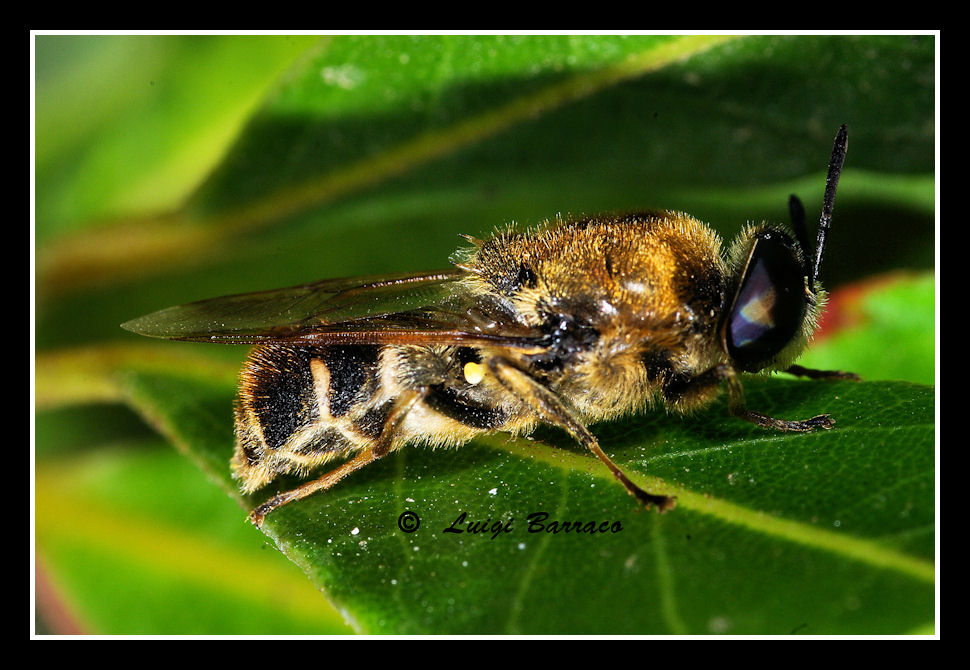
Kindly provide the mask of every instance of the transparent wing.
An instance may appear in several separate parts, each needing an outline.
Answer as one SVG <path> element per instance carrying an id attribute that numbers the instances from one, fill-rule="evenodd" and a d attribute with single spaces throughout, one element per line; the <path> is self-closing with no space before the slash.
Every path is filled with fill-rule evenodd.
<path id="1" fill-rule="evenodd" d="M 457 268 L 443 271 L 335 279 L 275 290 L 225 296 L 168 308 L 121 324 L 125 329 L 151 337 L 179 340 L 247 344 L 274 342 L 332 344 L 369 344 L 490 343 L 529 348 L 535 346 L 538 334 L 520 326 L 495 325 L 503 320 L 488 318 L 488 310 L 466 296 L 457 281 L 467 273 Z"/>

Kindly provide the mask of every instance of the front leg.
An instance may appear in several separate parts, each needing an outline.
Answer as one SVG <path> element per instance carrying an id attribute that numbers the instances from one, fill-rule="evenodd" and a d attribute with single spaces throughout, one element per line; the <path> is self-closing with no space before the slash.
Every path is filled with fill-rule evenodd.
<path id="1" fill-rule="evenodd" d="M 671 406 L 707 395 L 722 382 L 726 382 L 730 410 L 733 415 L 766 428 L 786 432 L 807 432 L 817 428 L 831 429 L 835 422 L 829 415 L 818 415 L 806 420 L 792 421 L 774 418 L 761 413 L 748 410 L 745 403 L 743 389 L 738 373 L 731 366 L 721 364 L 695 376 L 676 374 L 669 376 L 664 384 L 663 390 L 666 403 Z"/>
<path id="2" fill-rule="evenodd" d="M 784 371 L 790 374 L 816 380 L 842 380 L 861 381 L 860 376 L 854 373 L 835 370 L 818 370 L 806 368 L 796 365 L 792 365 Z"/>

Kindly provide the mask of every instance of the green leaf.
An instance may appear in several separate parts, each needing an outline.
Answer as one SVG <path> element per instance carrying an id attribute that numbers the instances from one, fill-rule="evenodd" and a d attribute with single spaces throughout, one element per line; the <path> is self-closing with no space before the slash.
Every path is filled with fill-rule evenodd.
<path id="1" fill-rule="evenodd" d="M 228 471 L 234 378 L 245 351 L 235 347 L 138 342 L 117 324 L 174 303 L 343 275 L 441 267 L 463 232 L 481 236 L 509 221 L 532 225 L 560 213 L 651 208 L 681 209 L 711 223 L 727 240 L 748 220 L 787 220 L 787 195 L 800 194 L 810 214 L 819 208 L 834 129 L 847 121 L 851 143 L 821 277 L 834 290 L 899 269 L 924 273 L 899 289 L 893 306 L 839 328 L 812 347 L 829 362 L 874 378 L 932 382 L 931 274 L 934 268 L 935 36 L 689 36 L 388 36 L 327 37 L 46 37 L 36 40 L 36 537 L 42 572 L 62 607 L 90 632 L 338 632 L 345 616 L 357 631 L 924 632 L 933 628 L 932 388 L 902 383 L 848 385 L 756 380 L 746 386 L 752 407 L 791 417 L 826 411 L 840 421 L 835 431 L 809 436 L 770 436 L 728 419 L 721 404 L 690 420 L 652 415 L 594 427 L 609 452 L 638 479 L 680 495 L 680 507 L 665 516 L 639 512 L 588 456 L 556 432 L 540 433 L 536 443 L 495 437 L 452 451 L 410 448 L 360 473 L 327 495 L 279 511 L 266 526 L 313 582 L 273 572 L 292 568 L 248 524 Z M 622 522 L 621 533 L 593 536 L 527 534 L 523 515 L 537 511 Z M 515 517 L 515 532 L 495 539 L 441 533 L 461 510 L 471 519 Z M 97 403 L 124 403 L 179 448 L 164 454 L 131 412 Z M 405 503 L 422 516 L 421 529 L 409 536 L 395 529 Z"/>
<path id="2" fill-rule="evenodd" d="M 267 88 L 292 59 L 320 40 L 309 37 L 122 36 L 40 35 L 36 42 L 36 178 L 38 192 L 45 196 L 37 200 L 38 233 L 42 239 L 55 232 L 93 225 L 102 220 L 175 207 L 192 192 L 217 162 Z"/>
<path id="3" fill-rule="evenodd" d="M 605 450 L 643 487 L 679 497 L 676 509 L 662 516 L 640 509 L 596 459 L 554 431 L 542 431 L 535 441 L 495 436 L 455 450 L 408 447 L 355 475 L 330 491 L 284 507 L 267 517 L 263 530 L 329 595 L 362 633 L 611 633 L 878 634 L 907 632 L 934 621 L 934 466 L 933 389 L 905 383 L 812 383 L 778 380 L 750 380 L 746 387 L 749 405 L 776 416 L 803 418 L 828 411 L 838 420 L 835 430 L 805 435 L 770 433 L 730 417 L 723 401 L 689 419 L 653 413 L 595 427 Z M 164 419 L 157 425 L 199 463 L 218 465 L 209 474 L 232 492 L 227 463 L 233 446 L 226 421 L 213 420 L 207 406 L 228 405 L 228 397 L 165 375 L 131 375 L 125 383 L 139 406 Z M 615 525 L 616 533 L 549 533 L 552 521 Z M 407 510 L 421 517 L 416 533 L 401 532 L 397 519 Z M 510 532 L 470 533 L 466 522 L 509 525 Z M 527 521 L 535 513 L 549 514 L 542 527 Z M 250 508 L 269 495 L 264 493 L 245 501 Z"/>
<path id="4" fill-rule="evenodd" d="M 351 633 L 343 618 L 298 570 L 257 541 L 257 532 L 240 521 L 240 508 L 204 479 L 190 462 L 156 440 L 128 440 L 103 443 L 97 448 L 54 462 L 49 460 L 37 467 L 35 517 L 38 569 L 35 586 L 41 610 L 59 612 L 72 631 L 120 634 L 298 634 Z M 39 422 L 49 427 L 55 418 L 67 425 L 72 417 L 49 415 Z M 54 590 L 53 603 L 41 596 L 49 589 Z M 52 632 L 65 632 L 63 624 Z"/>

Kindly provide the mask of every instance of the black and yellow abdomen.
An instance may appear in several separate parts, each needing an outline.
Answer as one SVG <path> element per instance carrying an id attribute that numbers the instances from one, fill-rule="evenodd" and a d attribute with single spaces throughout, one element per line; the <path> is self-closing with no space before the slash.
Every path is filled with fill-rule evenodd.
<path id="1" fill-rule="evenodd" d="M 385 346 L 381 345 L 319 346 L 266 345 L 254 349 L 243 369 L 235 411 L 237 447 L 232 463 L 233 473 L 246 492 L 257 490 L 282 474 L 303 474 L 333 459 L 374 447 L 382 436 L 396 448 L 407 442 L 428 442 L 434 445 L 458 445 L 482 432 L 492 430 L 518 430 L 535 423 L 527 412 L 517 412 L 491 400 L 488 389 L 466 381 L 464 366 L 478 355 L 466 347 Z M 397 400 L 409 394 L 417 398 L 401 425 L 393 428 L 394 435 L 384 435 Z M 519 415 L 524 413 L 528 418 L 524 423 Z"/>

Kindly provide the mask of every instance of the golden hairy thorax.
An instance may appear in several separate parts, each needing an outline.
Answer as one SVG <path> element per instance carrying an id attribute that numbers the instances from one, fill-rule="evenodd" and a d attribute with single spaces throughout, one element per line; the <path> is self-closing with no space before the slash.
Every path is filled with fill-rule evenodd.
<path id="1" fill-rule="evenodd" d="M 522 319 L 532 324 L 541 322 L 544 314 L 550 311 L 586 310 L 590 316 L 600 316 L 607 320 L 615 313 L 619 318 L 649 322 L 666 321 L 680 313 L 682 303 L 693 301 L 693 285 L 714 275 L 723 277 L 726 270 L 720 254 L 721 241 L 714 232 L 690 216 L 670 213 L 633 214 L 627 219 L 586 219 L 568 222 L 537 232 L 516 233 L 504 232 L 487 241 L 462 267 L 470 268 L 479 282 L 478 290 L 506 293 Z M 682 314 L 681 319 L 697 315 Z"/>
<path id="2" fill-rule="evenodd" d="M 609 418 L 648 405 L 664 381 L 662 374 L 651 375 L 643 357 L 662 356 L 671 361 L 671 372 L 686 374 L 707 369 L 725 360 L 715 332 L 726 295 L 726 269 L 719 237 L 705 225 L 688 215 L 669 212 L 649 212 L 611 218 L 590 218 L 559 223 L 553 227 L 522 233 L 506 231 L 486 241 L 462 266 L 470 270 L 477 284 L 473 290 L 505 294 L 520 319 L 528 325 L 544 324 L 557 315 L 589 326 L 597 334 L 589 349 L 578 353 L 571 366 L 542 374 L 556 391 L 572 400 L 578 410 L 589 419 Z M 673 409 L 689 409 L 690 403 Z"/>

